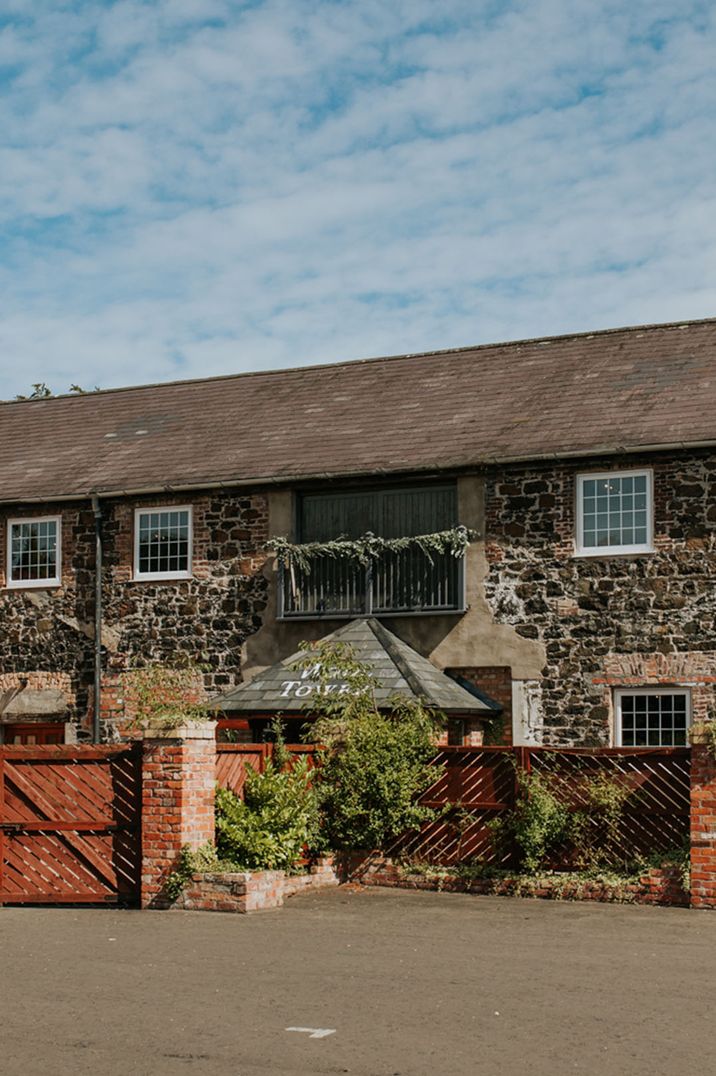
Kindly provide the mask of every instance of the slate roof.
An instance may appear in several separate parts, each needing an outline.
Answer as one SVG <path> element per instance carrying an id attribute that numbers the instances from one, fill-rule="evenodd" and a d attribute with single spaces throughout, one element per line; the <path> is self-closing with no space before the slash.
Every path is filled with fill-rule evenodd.
<path id="1" fill-rule="evenodd" d="M 0 694 L 0 723 L 4 720 L 15 720 L 26 716 L 58 715 L 65 714 L 68 709 L 67 699 L 61 690 L 52 688 L 40 689 L 26 689 L 16 692 L 11 690 Z"/>
<path id="2" fill-rule="evenodd" d="M 411 355 L 114 390 L 46 400 L 0 403 L 0 501 L 39 501 L 100 493 L 133 493 L 237 483 L 254 484 L 338 476 L 423 472 L 500 461 L 716 442 L 716 318 L 686 323 L 628 328 Z"/>
<path id="3" fill-rule="evenodd" d="M 447 676 L 376 620 L 371 618 L 361 618 L 349 622 L 324 638 L 351 644 L 359 660 L 369 663 L 379 684 L 376 696 L 379 702 L 386 701 L 395 693 L 422 698 L 428 703 L 450 714 L 462 715 L 500 712 L 500 707 L 480 693 L 474 695 Z M 301 651 L 290 656 L 256 676 L 250 681 L 212 700 L 213 705 L 225 713 L 269 713 L 304 714 L 310 693 L 305 688 L 311 684 L 310 676 L 304 676 L 294 667 L 306 655 Z M 296 694 L 296 687 L 300 681 L 301 694 Z"/>

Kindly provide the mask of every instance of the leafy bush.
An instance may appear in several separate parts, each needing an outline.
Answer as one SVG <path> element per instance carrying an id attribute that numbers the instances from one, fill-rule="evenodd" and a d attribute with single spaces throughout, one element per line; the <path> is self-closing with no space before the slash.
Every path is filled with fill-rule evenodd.
<path id="1" fill-rule="evenodd" d="M 419 700 L 398 696 L 378 704 L 375 693 L 376 685 L 368 666 L 357 659 L 350 645 L 339 643 L 326 643 L 306 649 L 305 665 L 317 686 L 308 705 L 317 718 L 311 734 L 320 745 L 318 791 L 324 835 L 329 847 L 336 849 L 383 849 L 404 831 L 417 828 L 435 814 L 415 801 L 439 777 L 439 771 L 430 764 L 435 755 L 436 732 L 441 719 Z M 336 692 L 336 681 L 344 685 Z"/>
<path id="2" fill-rule="evenodd" d="M 339 750 L 324 749 L 321 753 L 321 777 L 319 789 L 323 822 L 329 846 L 338 849 L 382 849 L 404 831 L 417 828 L 435 813 L 415 801 L 435 780 L 438 773 L 430 763 L 435 754 L 432 724 L 409 712 L 386 715 L 376 712 L 355 718 Z"/>
<path id="3" fill-rule="evenodd" d="M 182 893 L 195 873 L 212 872 L 226 872 L 240 869 L 234 862 L 221 860 L 214 845 L 208 843 L 198 848 L 193 850 L 187 845 L 182 848 L 175 868 L 168 877 L 164 885 L 164 893 L 169 899 L 174 900 Z"/>
<path id="4" fill-rule="evenodd" d="M 514 850 L 517 854 L 520 868 L 527 872 L 535 872 L 547 862 L 552 854 L 566 839 L 569 821 L 569 813 L 566 807 L 558 801 L 545 778 L 538 774 L 527 774 L 519 770 L 517 776 L 520 794 L 512 810 L 488 824 L 497 845 L 504 854 L 508 855 Z"/>
<path id="5" fill-rule="evenodd" d="M 280 761 L 267 760 L 264 774 L 248 771 L 244 788 L 244 801 L 228 789 L 218 788 L 216 794 L 216 843 L 219 856 L 236 864 L 238 869 L 291 869 L 296 866 L 305 847 L 315 848 L 318 841 L 318 798 L 312 783 L 312 775 L 307 758 L 302 757 L 285 769 Z"/>
<path id="6" fill-rule="evenodd" d="M 625 801 L 630 788 L 603 772 L 582 775 L 579 785 L 583 805 L 569 810 L 554 774 L 517 772 L 519 796 L 513 809 L 489 824 L 499 849 L 506 855 L 516 851 L 520 870 L 532 873 L 549 866 L 555 858 L 564 860 L 583 870 L 594 870 L 617 866 L 624 867 L 615 851 Z"/>
<path id="7" fill-rule="evenodd" d="M 630 792 L 630 787 L 616 780 L 605 771 L 589 774 L 582 787 L 585 802 L 581 809 L 571 812 L 568 825 L 567 837 L 574 849 L 574 860 L 577 866 L 586 870 L 627 865 L 616 861 L 615 849 L 619 835 L 624 804 Z"/>

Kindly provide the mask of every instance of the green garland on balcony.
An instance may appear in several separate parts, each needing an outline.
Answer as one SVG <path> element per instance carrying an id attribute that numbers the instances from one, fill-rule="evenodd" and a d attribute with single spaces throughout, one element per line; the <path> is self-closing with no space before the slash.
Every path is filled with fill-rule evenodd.
<path id="1" fill-rule="evenodd" d="M 270 538 L 264 548 L 275 553 L 279 564 L 285 567 L 293 566 L 304 572 L 309 571 L 313 561 L 327 557 L 338 559 L 353 560 L 365 566 L 385 552 L 400 552 L 410 549 L 419 549 L 432 564 L 434 554 L 449 554 L 457 558 L 463 557 L 471 540 L 476 536 L 475 532 L 463 526 L 458 526 L 447 530 L 414 536 L 386 539 L 369 532 L 356 539 L 349 539 L 344 536 L 326 542 L 292 543 L 283 537 Z"/>

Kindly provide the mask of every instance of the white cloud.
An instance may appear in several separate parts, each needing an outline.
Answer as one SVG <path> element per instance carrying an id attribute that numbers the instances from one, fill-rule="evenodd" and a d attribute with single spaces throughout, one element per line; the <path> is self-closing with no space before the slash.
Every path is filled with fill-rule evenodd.
<path id="1" fill-rule="evenodd" d="M 0 150 L 0 397 L 25 390 L 31 381 L 109 385 L 450 346 L 538 334 L 716 314 L 714 211 L 714 13 L 711 4 L 685 0 L 675 17 L 673 3 L 543 0 L 498 9 L 487 2 L 408 0 L 275 0 L 243 5 L 216 0 L 47 3 L 40 19 L 6 2 L 0 27 L 0 82 L 3 140 Z"/>

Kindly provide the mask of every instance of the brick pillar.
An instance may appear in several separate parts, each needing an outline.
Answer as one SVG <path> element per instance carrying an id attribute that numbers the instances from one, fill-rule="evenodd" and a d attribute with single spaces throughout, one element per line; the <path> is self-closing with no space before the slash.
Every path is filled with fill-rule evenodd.
<path id="1" fill-rule="evenodd" d="M 700 737 L 695 736 L 692 748 L 691 769 L 691 907 L 716 908 L 716 763 L 707 744 L 699 741 Z"/>
<path id="2" fill-rule="evenodd" d="M 142 874 L 141 907 L 164 907 L 168 903 L 162 894 L 164 882 L 174 868 L 182 847 L 187 846 L 194 849 L 214 840 L 214 799 L 216 758 L 215 725 L 208 721 L 171 730 L 149 730 L 144 732 L 142 775 Z"/>

